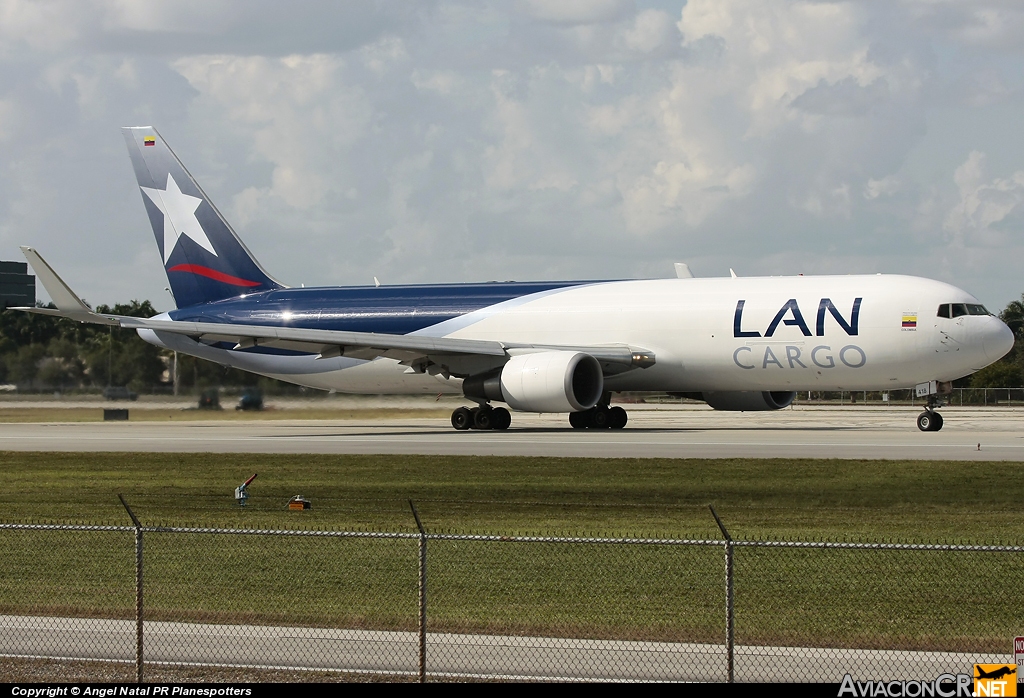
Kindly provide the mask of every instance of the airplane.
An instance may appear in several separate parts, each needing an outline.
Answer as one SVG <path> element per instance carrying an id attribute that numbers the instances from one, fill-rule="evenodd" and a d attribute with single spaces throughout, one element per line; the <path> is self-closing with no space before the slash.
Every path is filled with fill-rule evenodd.
<path id="1" fill-rule="evenodd" d="M 274 279 L 257 260 L 153 127 L 126 127 L 122 130 L 177 309 L 146 319 L 96 313 L 80 299 L 33 248 L 21 248 L 57 308 L 20 308 L 27 311 L 135 329 L 144 340 L 161 347 L 303 386 L 341 392 L 371 394 L 462 394 L 471 405 L 456 408 L 450 418 L 454 429 L 508 429 L 512 411 L 569 414 L 569 425 L 579 429 L 624 428 L 629 417 L 622 407 L 610 405 L 611 394 L 621 391 L 663 393 L 702 400 L 716 410 L 751 411 L 778 410 L 791 405 L 798 391 L 884 391 L 913 388 L 926 404 L 916 423 L 923 432 L 942 428 L 941 407 L 953 381 L 995 362 L 1013 347 L 1012 331 L 968 292 L 942 282 L 902 275 L 797 276 L 694 278 L 686 264 L 676 264 L 677 278 L 600 281 L 505 282 L 420 285 L 289 287 Z"/>
<path id="2" fill-rule="evenodd" d="M 999 679 L 1016 673 L 1016 666 L 1012 665 L 1000 665 L 995 669 L 989 672 L 987 672 L 981 668 L 984 665 L 975 664 L 975 670 L 976 674 L 975 679 Z"/>

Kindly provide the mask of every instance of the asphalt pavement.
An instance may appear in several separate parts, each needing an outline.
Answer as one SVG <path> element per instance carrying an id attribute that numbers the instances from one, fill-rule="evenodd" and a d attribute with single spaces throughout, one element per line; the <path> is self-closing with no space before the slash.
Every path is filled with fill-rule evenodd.
<path id="1" fill-rule="evenodd" d="M 434 676 L 554 680 L 723 681 L 727 678 L 725 645 L 438 633 L 427 634 L 427 671 Z M 313 670 L 328 670 L 383 674 L 415 674 L 418 669 L 418 634 L 414 632 L 161 622 L 145 622 L 144 651 L 145 662 L 194 665 Z M 846 672 L 859 680 L 935 679 L 941 673 L 971 673 L 973 663 L 1003 663 L 1009 656 L 938 652 L 822 648 L 737 646 L 735 652 L 736 681 L 805 681 L 839 683 Z M 0 656 L 134 662 L 136 625 L 130 620 L 26 616 L 0 616 Z"/>
<path id="2" fill-rule="evenodd" d="M 564 415 L 515 414 L 510 430 L 455 432 L 445 418 L 212 421 L 189 421 L 187 415 L 166 422 L 0 423 L 0 450 L 27 451 L 108 451 L 254 453 L 387 454 L 713 458 L 824 458 L 960 460 L 1024 460 L 1024 408 L 1006 407 L 992 408 L 944 407 L 945 424 L 940 432 L 920 432 L 914 423 L 920 409 L 905 407 L 801 407 L 773 412 L 736 413 L 718 412 L 702 407 L 628 407 L 630 420 L 623 430 L 573 430 Z"/>

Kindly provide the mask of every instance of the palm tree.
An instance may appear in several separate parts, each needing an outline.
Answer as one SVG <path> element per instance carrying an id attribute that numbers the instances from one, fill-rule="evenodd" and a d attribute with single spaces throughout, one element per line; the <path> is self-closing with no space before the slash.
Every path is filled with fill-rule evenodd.
<path id="1" fill-rule="evenodd" d="M 1015 337 L 1020 338 L 1024 337 L 1024 305 L 1024 295 L 1022 295 L 1022 299 L 1011 301 L 1004 310 L 1000 313 L 1000 317 L 1010 328 L 1014 333 Z"/>

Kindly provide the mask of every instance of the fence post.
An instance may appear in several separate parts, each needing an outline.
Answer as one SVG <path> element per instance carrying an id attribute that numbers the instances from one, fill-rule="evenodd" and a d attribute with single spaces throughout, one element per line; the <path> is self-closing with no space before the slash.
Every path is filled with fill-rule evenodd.
<path id="1" fill-rule="evenodd" d="M 119 499 L 129 515 L 135 528 L 136 576 L 136 664 L 137 682 L 141 684 L 143 680 L 143 644 L 144 640 L 143 625 L 144 614 L 143 599 L 143 533 L 141 524 L 129 506 L 122 494 L 118 494 Z"/>
<path id="2" fill-rule="evenodd" d="M 426 683 L 426 653 L 427 617 L 426 613 L 427 609 L 427 535 L 414 504 L 410 498 L 409 503 L 420 534 L 419 541 L 419 617 L 418 621 L 419 639 L 419 682 Z"/>
<path id="3" fill-rule="evenodd" d="M 725 539 L 725 570 L 726 592 L 726 638 L 727 660 L 727 682 L 734 683 L 734 578 L 733 574 L 734 550 L 732 539 L 713 506 L 708 505 Z"/>

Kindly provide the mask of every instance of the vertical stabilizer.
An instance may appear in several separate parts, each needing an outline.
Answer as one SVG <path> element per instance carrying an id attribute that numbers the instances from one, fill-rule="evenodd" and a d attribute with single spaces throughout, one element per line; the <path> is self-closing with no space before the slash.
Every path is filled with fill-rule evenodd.
<path id="1" fill-rule="evenodd" d="M 151 127 L 124 127 L 123 132 L 143 199 L 163 261 L 172 294 L 179 308 L 282 287 L 259 264 L 155 129 Z"/>

